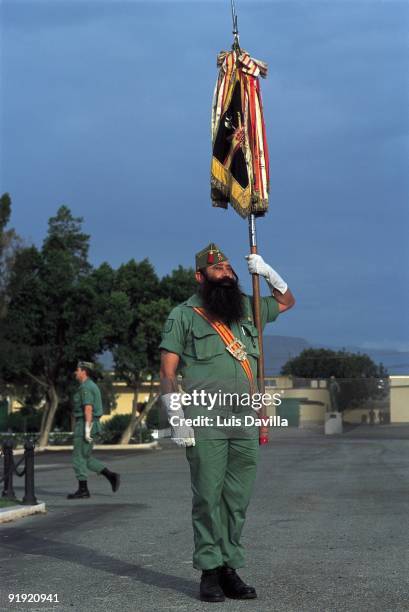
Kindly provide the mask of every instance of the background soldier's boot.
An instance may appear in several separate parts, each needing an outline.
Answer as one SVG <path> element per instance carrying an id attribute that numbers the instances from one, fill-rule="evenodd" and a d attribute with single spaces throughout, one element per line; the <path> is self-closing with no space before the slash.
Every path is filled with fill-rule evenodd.
<path id="1" fill-rule="evenodd" d="M 203 570 L 201 578 L 200 589 L 200 597 L 201 601 L 212 602 L 221 602 L 225 600 L 223 592 L 219 584 L 219 578 L 218 569 L 213 569 L 211 570 Z"/>
<path id="2" fill-rule="evenodd" d="M 230 598 L 237 599 L 251 599 L 258 598 L 254 587 L 245 584 L 238 575 L 235 570 L 226 566 L 224 566 L 219 569 L 219 583 L 225 595 Z"/>
<path id="3" fill-rule="evenodd" d="M 79 482 L 79 486 L 78 490 L 74 493 L 70 494 L 67 495 L 67 499 L 76 499 L 89 498 L 90 494 L 87 485 L 87 481 L 77 481 Z"/>
<path id="4" fill-rule="evenodd" d="M 101 472 L 101 474 L 105 476 L 107 478 L 111 485 L 113 493 L 114 492 L 115 492 L 119 489 L 120 483 L 120 474 L 112 472 L 107 468 L 104 468 Z"/>

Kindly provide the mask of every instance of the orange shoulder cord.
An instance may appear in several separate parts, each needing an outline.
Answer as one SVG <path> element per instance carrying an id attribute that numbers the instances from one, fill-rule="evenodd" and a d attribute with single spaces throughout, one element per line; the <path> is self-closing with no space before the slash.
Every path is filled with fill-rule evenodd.
<path id="1" fill-rule="evenodd" d="M 212 321 L 208 316 L 204 308 L 198 307 L 194 307 L 193 310 L 199 314 L 202 318 L 206 320 L 219 335 L 226 347 L 233 357 L 237 359 L 242 367 L 249 381 L 251 394 L 254 394 L 256 388 L 253 374 L 250 363 L 244 350 L 244 345 L 233 334 L 229 327 L 221 321 Z"/>

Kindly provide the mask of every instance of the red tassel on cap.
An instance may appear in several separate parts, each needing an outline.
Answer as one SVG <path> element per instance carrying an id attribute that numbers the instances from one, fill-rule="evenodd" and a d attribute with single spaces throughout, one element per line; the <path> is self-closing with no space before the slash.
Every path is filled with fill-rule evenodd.
<path id="1" fill-rule="evenodd" d="M 208 253 L 207 262 L 209 264 L 213 264 L 214 262 L 214 256 L 213 251 L 211 251 Z"/>

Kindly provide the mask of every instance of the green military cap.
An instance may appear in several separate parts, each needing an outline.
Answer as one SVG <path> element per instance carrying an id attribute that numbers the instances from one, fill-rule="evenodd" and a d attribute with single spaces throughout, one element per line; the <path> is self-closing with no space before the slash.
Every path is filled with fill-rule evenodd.
<path id="1" fill-rule="evenodd" d="M 77 366 L 77 367 L 82 369 L 86 368 L 90 370 L 94 370 L 95 366 L 94 367 L 94 363 L 85 361 L 78 361 Z"/>
<path id="2" fill-rule="evenodd" d="M 229 260 L 225 255 L 215 243 L 211 243 L 196 254 L 196 270 L 202 269 L 215 264 Z"/>

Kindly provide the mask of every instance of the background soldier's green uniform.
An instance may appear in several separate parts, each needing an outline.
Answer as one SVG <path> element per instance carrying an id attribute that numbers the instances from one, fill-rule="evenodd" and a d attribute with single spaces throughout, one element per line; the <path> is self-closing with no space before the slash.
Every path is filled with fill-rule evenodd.
<path id="1" fill-rule="evenodd" d="M 225 564 L 232 568 L 241 567 L 244 563 L 243 548 L 240 543 L 241 534 L 256 472 L 259 451 L 258 428 L 215 427 L 195 429 L 196 445 L 187 447 L 186 454 L 190 467 L 193 496 L 192 516 L 195 548 L 192 562 L 196 569 L 212 569 Z M 183 390 L 190 393 L 193 389 L 211 391 L 249 393 L 249 382 L 240 362 L 230 355 L 217 332 L 198 314 L 193 310 L 193 306 L 203 306 L 200 296 L 196 294 L 172 310 L 165 324 L 160 348 L 179 355 Z M 257 378 L 258 332 L 253 320 L 250 296 L 245 296 L 245 313 L 243 319 L 230 327 L 234 335 L 244 343 L 255 379 Z M 246 414 L 257 415 L 251 408 L 234 405 L 228 406 L 217 405 L 211 412 L 205 408 L 185 410 L 186 416 L 201 414 L 215 418 L 218 413 L 225 418 L 234 416 L 239 418 Z M 279 313 L 279 306 L 274 297 L 270 296 L 261 299 L 261 312 L 262 326 L 276 319 Z M 215 264 L 219 261 L 216 250 Z"/>
<path id="2" fill-rule="evenodd" d="M 99 419 L 103 414 L 102 400 L 100 391 L 97 385 L 89 378 L 79 385 L 79 388 L 73 398 L 75 423 L 74 434 L 73 465 L 76 476 L 79 481 L 87 481 L 88 470 L 99 473 L 106 467 L 100 461 L 92 457 L 92 452 L 93 444 L 86 441 L 84 437 L 85 427 L 84 409 L 85 405 L 92 405 L 93 409 L 93 424 L 91 433 L 91 437 L 96 436 L 102 429 Z"/>

